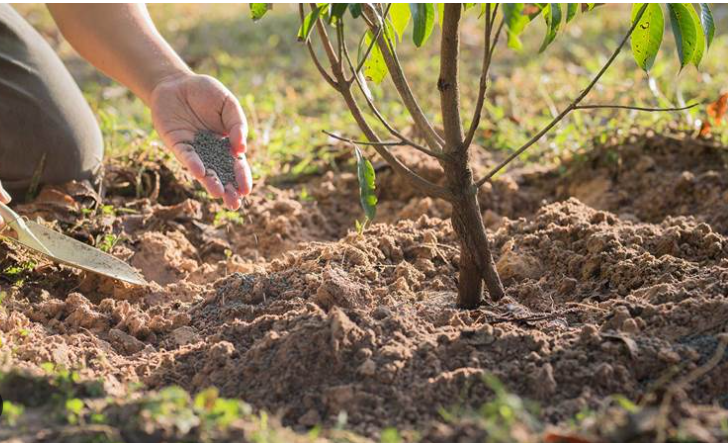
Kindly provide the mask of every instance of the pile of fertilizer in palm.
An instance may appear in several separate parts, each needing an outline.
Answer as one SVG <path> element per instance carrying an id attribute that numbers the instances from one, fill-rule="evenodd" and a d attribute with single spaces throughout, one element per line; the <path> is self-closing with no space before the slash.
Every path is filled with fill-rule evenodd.
<path id="1" fill-rule="evenodd" d="M 207 172 L 210 170 L 215 171 L 224 188 L 230 182 L 237 190 L 238 186 L 235 176 L 234 167 L 235 159 L 231 153 L 231 145 L 228 137 L 220 137 L 209 131 L 201 131 L 196 134 L 192 145 L 195 151 L 200 158 Z"/>

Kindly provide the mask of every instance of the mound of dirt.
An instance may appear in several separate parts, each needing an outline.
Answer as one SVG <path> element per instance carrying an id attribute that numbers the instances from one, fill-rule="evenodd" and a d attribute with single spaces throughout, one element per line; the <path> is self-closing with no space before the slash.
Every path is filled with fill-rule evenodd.
<path id="1" fill-rule="evenodd" d="M 614 155 L 598 150 L 574 164 L 569 175 L 527 172 L 495 181 L 481 196 L 507 298 L 468 312 L 454 308 L 460 252 L 444 204 L 412 195 L 393 195 L 395 181 L 385 167 L 380 173 L 382 223 L 372 225 L 363 236 L 350 231 L 358 212 L 355 175 L 330 173 L 306 183 L 307 195 L 298 188 L 257 187 L 242 214 L 230 215 L 214 202 L 197 202 L 183 176 L 151 163 L 126 172 L 118 168 L 108 174 L 106 199 L 79 183 L 46 189 L 39 200 L 16 209 L 26 216 L 55 220 L 53 226 L 91 244 L 103 246 L 140 269 L 152 283 L 146 288 L 131 288 L 34 259 L 11 245 L 2 244 L 0 290 L 7 293 L 0 312 L 3 370 L 22 369 L 40 375 L 47 362 L 76 370 L 83 380 L 102 380 L 106 393 L 128 395 L 130 383 L 142 383 L 145 390 L 178 385 L 193 394 L 215 386 L 222 396 L 237 398 L 279 415 L 283 423 L 302 430 L 321 423 L 332 428 L 346 411 L 348 427 L 375 438 L 386 427 L 427 430 L 432 442 L 481 433 L 443 421 L 440 411 L 479 407 L 495 395 L 482 378 L 493 373 L 510 391 L 541 404 L 541 419 L 558 425 L 581 411 L 605 408 L 618 393 L 633 401 L 658 402 L 666 384 L 681 380 L 712 360 L 728 322 L 728 244 L 722 200 L 728 192 L 721 148 L 653 136 L 619 148 Z M 728 359 L 719 357 L 712 368 L 682 388 L 680 402 L 714 410 L 727 407 Z M 136 190 L 129 189 L 131 177 L 140 177 Z"/>

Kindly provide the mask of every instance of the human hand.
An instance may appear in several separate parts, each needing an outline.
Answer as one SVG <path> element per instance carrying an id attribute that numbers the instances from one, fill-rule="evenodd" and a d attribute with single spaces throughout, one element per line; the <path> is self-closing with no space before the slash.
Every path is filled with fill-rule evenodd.
<path id="1" fill-rule="evenodd" d="M 234 210 L 240 208 L 240 198 L 249 194 L 252 188 L 252 175 L 244 154 L 246 150 L 247 124 L 242 108 L 233 94 L 218 81 L 212 77 L 190 73 L 183 73 L 162 79 L 153 89 L 149 101 L 154 126 L 165 144 L 175 156 L 206 189 L 213 198 L 222 198 L 228 208 Z M 235 156 L 234 167 L 238 190 L 230 183 L 224 187 L 214 171 L 206 170 L 191 144 L 197 132 L 207 130 L 217 134 L 229 137 L 231 145 L 231 156 Z"/>
<path id="2" fill-rule="evenodd" d="M 3 189 L 2 184 L 1 182 L 0 184 L 0 202 L 7 204 L 11 201 L 11 196 Z M 0 214 L 0 227 L 4 226 L 5 222 Z"/>

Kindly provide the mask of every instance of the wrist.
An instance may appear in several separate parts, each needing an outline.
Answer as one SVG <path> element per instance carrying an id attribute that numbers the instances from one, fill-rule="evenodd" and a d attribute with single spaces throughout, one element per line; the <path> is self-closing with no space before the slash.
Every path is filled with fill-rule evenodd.
<path id="1" fill-rule="evenodd" d="M 169 84 L 196 75 L 190 68 L 183 64 L 180 66 L 172 66 L 162 69 L 150 76 L 150 80 L 147 87 L 145 89 L 139 96 L 149 106 L 153 100 L 155 93 L 159 90 L 161 86 Z"/>

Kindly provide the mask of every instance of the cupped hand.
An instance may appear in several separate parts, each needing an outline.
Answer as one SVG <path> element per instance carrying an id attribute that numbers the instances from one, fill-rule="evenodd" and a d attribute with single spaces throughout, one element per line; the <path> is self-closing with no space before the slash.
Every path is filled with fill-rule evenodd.
<path id="1" fill-rule="evenodd" d="M 251 171 L 245 156 L 246 147 L 247 127 L 245 116 L 239 103 L 230 91 L 213 77 L 191 73 L 168 77 L 159 82 L 153 90 L 149 102 L 155 128 L 165 144 L 175 156 L 206 189 L 213 198 L 222 198 L 227 207 L 234 210 L 240 208 L 240 198 L 249 194 L 252 188 L 252 180 Z M 238 189 L 229 183 L 224 187 L 214 171 L 206 169 L 191 144 L 197 132 L 207 130 L 220 135 L 228 136 L 231 143 L 231 156 L 235 157 L 234 168 Z"/>

